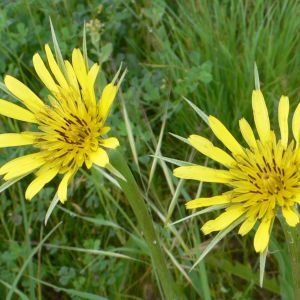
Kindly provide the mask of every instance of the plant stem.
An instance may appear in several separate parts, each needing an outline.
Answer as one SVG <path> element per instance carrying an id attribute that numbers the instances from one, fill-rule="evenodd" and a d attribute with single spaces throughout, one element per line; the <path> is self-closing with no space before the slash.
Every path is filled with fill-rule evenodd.
<path id="1" fill-rule="evenodd" d="M 281 223 L 283 228 L 287 243 L 291 266 L 293 282 L 294 298 L 295 299 L 300 299 L 300 226 L 298 225 L 294 227 L 292 227 L 287 224 L 286 223 L 283 219 Z"/>
<path id="2" fill-rule="evenodd" d="M 117 179 L 131 206 L 136 217 L 150 252 L 154 270 L 164 292 L 165 299 L 170 300 L 179 299 L 175 289 L 173 278 L 167 267 L 165 256 L 162 250 L 159 239 L 155 231 L 153 221 L 136 182 L 123 156 L 119 152 L 114 150 L 115 151 L 110 151 L 110 161 L 123 176 L 127 180 L 125 181 L 120 178 Z"/>

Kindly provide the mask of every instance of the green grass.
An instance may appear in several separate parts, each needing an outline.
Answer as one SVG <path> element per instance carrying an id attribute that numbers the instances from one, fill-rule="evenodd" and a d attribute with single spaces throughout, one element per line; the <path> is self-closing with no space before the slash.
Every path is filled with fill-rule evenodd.
<path id="1" fill-rule="evenodd" d="M 208 184 L 199 187 L 193 182 L 180 182 L 172 176 L 173 165 L 158 158 L 162 156 L 184 160 L 192 160 L 203 163 L 205 158 L 192 152 L 190 147 L 175 138 L 169 132 L 185 137 L 193 132 L 213 138 L 207 126 L 183 99 L 187 98 L 207 113 L 219 117 L 239 138 L 238 121 L 243 115 L 251 122 L 251 92 L 254 87 L 253 67 L 256 61 L 260 73 L 261 85 L 272 119 L 276 118 L 277 102 L 282 93 L 289 96 L 292 108 L 297 105 L 300 93 L 299 84 L 300 51 L 299 36 L 300 21 L 299 16 L 300 4 L 296 1 L 212 1 L 208 0 L 168 1 L 164 0 L 148 1 L 102 1 L 102 8 L 94 1 L 42 1 L 24 0 L 0 3 L 0 72 L 2 79 L 6 73 L 16 76 L 39 94 L 45 94 L 33 71 L 31 56 L 36 52 L 42 53 L 44 43 L 51 42 L 49 15 L 52 20 L 64 56 L 68 57 L 74 47 L 81 47 L 83 22 L 87 22 L 87 38 L 89 59 L 101 63 L 103 72 L 99 79 L 99 87 L 112 77 L 121 62 L 129 69 L 109 121 L 115 136 L 121 140 L 120 151 L 125 155 L 145 198 L 166 253 L 168 264 L 179 292 L 187 299 L 291 299 L 291 274 L 284 240 L 279 224 L 275 223 L 270 246 L 271 253 L 267 258 L 264 286 L 259 288 L 258 255 L 254 252 L 251 234 L 242 238 L 233 230 L 192 272 L 188 272 L 211 237 L 204 237 L 199 229 L 204 222 L 213 217 L 214 213 L 199 216 L 179 224 L 165 226 L 166 218 L 173 222 L 189 215 L 184 206 L 185 201 L 196 197 L 197 191 L 207 195 L 216 194 L 221 190 L 219 186 Z M 161 292 L 153 272 L 148 249 L 131 208 L 122 191 L 102 173 L 95 169 L 89 171 L 82 169 L 69 187 L 69 199 L 64 206 L 57 205 L 46 227 L 42 223 L 56 187 L 55 180 L 30 202 L 24 201 L 24 191 L 32 177 L 26 178 L 0 194 L 0 295 L 11 295 L 13 299 L 161 299 Z M 0 116 L 1 133 L 24 130 L 24 125 Z M 26 152 L 30 149 L 1 149 L 0 164 Z M 61 220 L 61 225 L 51 232 Z"/>

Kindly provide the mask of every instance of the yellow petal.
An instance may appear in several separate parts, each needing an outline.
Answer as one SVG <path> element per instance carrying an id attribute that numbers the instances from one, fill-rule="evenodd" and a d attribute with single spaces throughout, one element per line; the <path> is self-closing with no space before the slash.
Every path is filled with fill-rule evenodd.
<path id="1" fill-rule="evenodd" d="M 69 182 L 76 171 L 75 170 L 71 170 L 65 174 L 58 187 L 58 188 L 57 194 L 59 199 L 63 204 L 67 199 L 67 189 Z"/>
<path id="2" fill-rule="evenodd" d="M 263 95 L 260 90 L 254 90 L 252 94 L 252 102 L 253 114 L 256 127 L 259 137 L 262 142 L 264 142 L 268 140 L 270 135 L 270 122 L 268 112 L 265 101 Z"/>
<path id="3" fill-rule="evenodd" d="M 254 241 L 254 247 L 256 252 L 264 252 L 268 245 L 270 237 L 270 227 L 273 220 L 271 219 L 262 219 L 262 220 L 255 234 Z"/>
<path id="4" fill-rule="evenodd" d="M 93 87 L 96 79 L 99 72 L 100 66 L 96 63 L 94 64 L 93 64 L 88 73 L 88 80 L 92 87 Z"/>
<path id="5" fill-rule="evenodd" d="M 52 180 L 57 174 L 58 173 L 58 169 L 51 169 L 46 172 L 43 173 L 33 180 L 29 185 L 26 190 L 25 194 L 25 198 L 29 200 L 30 200 L 43 188 L 45 184 Z"/>
<path id="6" fill-rule="evenodd" d="M 93 163 L 101 167 L 105 167 L 109 162 L 109 159 L 107 154 L 106 151 L 100 148 L 98 148 L 98 150 L 90 155 L 90 157 Z"/>
<path id="7" fill-rule="evenodd" d="M 256 218 L 247 218 L 243 223 L 239 229 L 238 233 L 242 235 L 243 236 L 247 234 L 254 226 L 257 220 Z"/>
<path id="8" fill-rule="evenodd" d="M 117 138 L 113 137 L 109 137 L 111 138 L 103 139 L 101 141 L 101 146 L 112 149 L 114 149 L 119 146 L 119 142 Z"/>
<path id="9" fill-rule="evenodd" d="M 84 162 L 88 170 L 89 169 L 92 167 L 93 163 L 93 162 L 90 157 L 91 156 L 88 156 L 86 157 Z"/>
<path id="10" fill-rule="evenodd" d="M 300 137 L 300 121 L 299 123 L 300 117 L 300 102 L 297 106 L 293 116 L 292 123 L 292 130 L 294 138 L 297 144 L 298 145 Z"/>
<path id="11" fill-rule="evenodd" d="M 271 200 L 269 201 L 265 201 L 259 204 L 260 207 L 258 217 L 260 219 L 264 217 L 267 212 L 269 212 L 269 208 L 273 201 Z"/>
<path id="12" fill-rule="evenodd" d="M 3 134 L 0 134 L 0 148 L 6 147 L 10 147 L 26 145 L 33 144 L 35 138 L 33 135 L 26 133 L 7 133 Z"/>
<path id="13" fill-rule="evenodd" d="M 94 87 L 95 81 L 99 72 L 100 67 L 99 66 L 98 64 L 94 64 L 91 68 L 88 73 L 88 77 L 87 79 L 88 85 L 87 85 L 89 93 L 89 97 L 88 98 L 90 101 L 90 105 L 96 106 L 96 100 L 95 96 Z"/>
<path id="14" fill-rule="evenodd" d="M 79 83 L 82 88 L 86 88 L 85 87 L 87 83 L 87 72 L 85 63 L 81 51 L 78 49 L 74 49 L 72 53 L 72 62 L 73 68 Z"/>
<path id="15" fill-rule="evenodd" d="M 240 206 L 234 206 L 236 207 L 232 207 L 225 212 L 223 213 L 215 219 L 207 222 L 203 225 L 201 229 L 205 235 L 215 231 L 220 231 L 226 228 L 245 213 L 245 209 Z"/>
<path id="16" fill-rule="evenodd" d="M 218 139 L 234 154 L 244 154 L 243 148 L 242 147 L 236 140 L 222 123 L 216 118 L 212 116 L 208 117 L 209 124 L 213 132 Z"/>
<path id="17" fill-rule="evenodd" d="M 214 146 L 209 140 L 203 137 L 196 135 L 191 135 L 188 139 L 191 145 L 195 148 L 200 152 L 210 158 L 228 167 L 232 166 L 234 164 L 235 160 L 228 154 L 224 151 L 219 148 Z"/>
<path id="18" fill-rule="evenodd" d="M 56 61 L 50 48 L 48 44 L 45 45 L 45 50 L 46 54 L 50 69 L 54 76 L 56 80 L 62 88 L 68 88 L 69 86 L 64 75 L 63 74 Z"/>
<path id="19" fill-rule="evenodd" d="M 46 67 L 43 61 L 38 53 L 36 53 L 33 57 L 33 64 L 36 72 L 38 76 L 50 92 L 54 93 L 58 93 L 60 91 L 59 90 L 52 76 Z"/>
<path id="20" fill-rule="evenodd" d="M 44 104 L 40 98 L 35 94 L 25 85 L 14 77 L 7 75 L 4 80 L 6 86 L 11 93 L 15 96 L 20 99 L 25 106 L 34 113 L 38 112 L 43 109 L 44 105 Z"/>
<path id="21" fill-rule="evenodd" d="M 173 172 L 174 176 L 185 179 L 190 179 L 202 181 L 206 182 L 227 183 L 228 183 L 232 180 L 231 175 L 229 171 L 223 170 L 218 170 L 202 166 L 182 166 L 184 167 L 179 167 L 174 170 Z"/>
<path id="22" fill-rule="evenodd" d="M 110 131 L 112 129 L 108 126 L 105 126 L 101 128 L 100 131 L 100 135 L 104 135 Z"/>
<path id="23" fill-rule="evenodd" d="M 99 109 L 100 115 L 102 118 L 104 123 L 108 115 L 112 104 L 115 97 L 117 93 L 118 89 L 117 85 L 115 85 L 111 83 L 110 83 L 104 87 L 99 104 Z"/>
<path id="24" fill-rule="evenodd" d="M 288 142 L 288 125 L 289 105 L 289 101 L 288 97 L 284 96 L 283 95 L 280 99 L 278 110 L 278 117 L 279 125 L 281 136 L 281 142 L 285 150 L 287 148 Z"/>
<path id="25" fill-rule="evenodd" d="M 249 147 L 254 149 L 257 148 L 257 145 L 255 137 L 252 129 L 248 122 L 247 123 L 246 119 L 243 118 L 239 121 L 239 125 L 241 133 L 244 139 L 248 145 Z"/>
<path id="26" fill-rule="evenodd" d="M 295 195 L 293 199 L 294 203 L 296 203 L 300 205 L 300 195 Z"/>
<path id="27" fill-rule="evenodd" d="M 299 217 L 298 213 L 291 208 L 289 207 L 282 207 L 282 212 L 285 219 L 288 225 L 292 227 L 296 226 L 299 222 Z"/>
<path id="28" fill-rule="evenodd" d="M 215 197 L 203 198 L 199 198 L 192 200 L 188 201 L 186 204 L 186 208 L 189 209 L 193 209 L 203 207 L 216 206 L 214 205 L 226 204 L 230 202 L 231 197 L 228 195 L 222 194 L 224 195 L 213 196 Z"/>
<path id="29" fill-rule="evenodd" d="M 0 169 L 0 175 L 4 175 L 5 174 L 4 178 L 5 180 L 9 180 L 32 172 L 36 169 L 43 165 L 45 162 L 43 158 L 38 154 L 40 153 L 34 153 L 32 154 L 31 154 L 19 157 L 12 160 L 3 165 Z"/>
<path id="30" fill-rule="evenodd" d="M 29 111 L 17 105 L 12 103 L 5 100 L 0 99 L 0 114 L 4 116 L 18 120 L 27 122 L 32 123 L 37 123 L 37 121 L 34 115 Z"/>

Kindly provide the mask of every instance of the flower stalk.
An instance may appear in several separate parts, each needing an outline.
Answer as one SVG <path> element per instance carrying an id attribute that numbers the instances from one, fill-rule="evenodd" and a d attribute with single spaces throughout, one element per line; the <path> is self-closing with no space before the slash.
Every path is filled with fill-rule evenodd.
<path id="1" fill-rule="evenodd" d="M 290 260 L 292 275 L 293 287 L 294 295 L 294 299 L 300 299 L 300 226 L 291 227 L 282 220 L 281 223 L 286 239 L 288 247 L 288 251 Z"/>
<path id="2" fill-rule="evenodd" d="M 136 182 L 124 158 L 117 150 L 109 151 L 110 160 L 112 164 L 117 167 L 118 171 L 122 174 L 126 181 L 118 177 L 116 178 L 127 198 L 137 219 L 139 225 L 141 229 L 149 250 L 155 272 L 165 296 L 164 299 L 171 300 L 178 299 L 178 293 L 176 293 L 176 288 L 171 274 L 167 266 L 164 253 L 160 244 L 160 240 L 155 231 L 153 221 Z"/>

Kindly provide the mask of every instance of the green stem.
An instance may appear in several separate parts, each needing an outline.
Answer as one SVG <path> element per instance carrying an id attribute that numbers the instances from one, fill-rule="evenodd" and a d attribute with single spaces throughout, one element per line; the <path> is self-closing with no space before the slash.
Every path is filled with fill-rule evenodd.
<path id="1" fill-rule="evenodd" d="M 294 227 L 289 226 L 283 219 L 281 223 L 283 228 L 287 243 L 291 266 L 293 282 L 294 298 L 295 299 L 300 299 L 300 226 L 298 225 Z"/>
<path id="2" fill-rule="evenodd" d="M 117 151 L 110 151 L 110 160 L 114 166 L 124 177 L 127 180 L 125 181 L 120 178 L 117 179 L 130 204 L 137 219 L 138 223 L 142 230 L 145 240 L 150 251 L 153 266 L 160 284 L 164 292 L 165 299 L 170 300 L 178 299 L 178 295 L 176 292 L 173 279 L 167 267 L 164 253 L 162 250 L 159 239 L 155 231 L 153 221 L 136 182 L 123 156 Z"/>
<path id="3" fill-rule="evenodd" d="M 21 204 L 23 217 L 24 229 L 25 233 L 24 237 L 26 245 L 27 251 L 30 253 L 32 249 L 31 246 L 30 234 L 28 234 L 30 230 L 30 222 L 28 219 L 26 206 L 25 201 L 23 194 L 23 192 L 21 189 L 20 185 L 18 183 L 19 197 L 20 201 L 21 199 Z M 30 298 L 35 299 L 35 286 L 34 282 L 30 281 L 29 290 Z M 34 276 L 33 264 L 29 262 L 28 267 L 29 276 L 32 277 Z"/>

